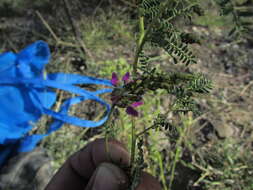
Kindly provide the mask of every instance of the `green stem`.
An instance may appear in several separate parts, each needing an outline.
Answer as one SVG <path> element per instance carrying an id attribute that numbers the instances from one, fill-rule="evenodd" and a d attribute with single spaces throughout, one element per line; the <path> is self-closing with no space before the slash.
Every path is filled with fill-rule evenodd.
<path id="1" fill-rule="evenodd" d="M 164 168 L 163 163 L 162 157 L 160 153 L 158 152 L 157 151 L 157 156 L 159 165 L 161 172 L 161 176 L 160 174 L 161 178 L 161 179 L 164 190 L 168 190 L 167 186 L 166 185 L 166 180 Z"/>
<path id="2" fill-rule="evenodd" d="M 139 21 L 140 36 L 138 43 L 139 48 L 143 42 L 143 41 L 145 34 L 144 18 L 143 16 L 142 16 L 140 16 Z"/>
<path id="3" fill-rule="evenodd" d="M 175 172 L 176 166 L 180 158 L 180 155 L 182 150 L 181 146 L 183 139 L 183 138 L 185 134 L 185 130 L 188 128 L 185 126 L 183 126 L 183 129 L 179 128 L 179 138 L 176 143 L 176 150 L 173 162 L 171 173 L 170 181 L 169 186 L 169 190 L 172 190 L 172 185 L 174 180 L 175 174 Z"/>
<path id="4" fill-rule="evenodd" d="M 131 170 L 131 175 L 133 174 L 134 168 L 135 157 L 136 141 L 136 136 L 135 123 L 134 118 L 132 118 L 132 122 L 131 135 L 131 158 L 130 162 Z"/>
<path id="5" fill-rule="evenodd" d="M 108 126 L 106 125 L 110 122 L 112 113 L 113 113 L 115 106 L 115 104 L 113 104 L 111 108 L 110 113 L 109 113 L 107 121 L 102 125 L 105 127 L 106 127 L 105 140 L 105 146 L 107 147 L 105 147 L 107 155 L 108 160 L 110 160 L 111 157 L 109 153 L 109 139 L 108 134 L 109 128 L 108 130 L 109 124 Z"/>
<path id="6" fill-rule="evenodd" d="M 152 21 L 149 25 L 145 31 L 144 17 L 140 13 L 139 20 L 139 38 L 137 42 L 137 48 L 135 54 L 135 56 L 133 64 L 133 76 L 136 77 L 137 73 L 138 64 L 139 60 L 139 55 L 142 50 L 145 43 L 146 39 L 148 35 L 151 31 L 152 27 L 156 24 L 158 19 L 162 13 L 163 13 L 166 8 L 166 7 L 170 7 L 170 6 L 172 2 L 168 1 L 161 5 L 161 8 L 160 13 L 157 17 L 157 18 Z"/>
<path id="7" fill-rule="evenodd" d="M 171 173 L 170 181 L 169 186 L 169 190 L 172 190 L 172 185 L 174 180 L 175 174 L 175 169 L 180 156 L 181 151 L 181 147 L 177 147 L 173 163 Z"/>
<path id="8" fill-rule="evenodd" d="M 139 18 L 139 38 L 137 43 L 137 47 L 134 60 L 133 65 L 133 76 L 136 77 L 137 73 L 137 67 L 139 60 L 139 55 L 142 50 L 144 44 L 145 34 L 144 18 L 145 17 L 141 16 Z"/>

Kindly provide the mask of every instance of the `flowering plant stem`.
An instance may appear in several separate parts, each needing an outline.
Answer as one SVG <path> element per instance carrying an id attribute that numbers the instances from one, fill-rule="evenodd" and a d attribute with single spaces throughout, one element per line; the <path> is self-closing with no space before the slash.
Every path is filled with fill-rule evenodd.
<path id="1" fill-rule="evenodd" d="M 139 38 L 137 42 L 137 46 L 134 60 L 133 65 L 133 76 L 136 77 L 137 75 L 137 68 L 139 60 L 139 55 L 142 50 L 145 40 L 145 33 L 146 35 L 145 31 L 144 22 L 144 18 L 145 17 L 141 16 L 139 18 L 139 28 L 140 32 L 139 34 Z"/>
<path id="2" fill-rule="evenodd" d="M 139 11 L 139 38 L 137 42 L 137 46 L 134 59 L 133 66 L 133 73 L 134 79 L 137 75 L 137 71 L 139 59 L 139 55 L 141 52 L 146 41 L 147 35 L 151 32 L 152 26 L 153 28 L 157 21 L 157 19 L 153 19 L 153 20 L 147 27 L 147 29 L 145 29 L 145 26 L 144 17 L 141 13 L 141 11 Z M 161 6 L 160 15 L 157 16 L 157 18 L 162 14 L 166 8 L 167 7 L 169 6 L 171 2 L 169 1 L 164 2 L 166 3 L 161 4 Z"/>
<path id="3" fill-rule="evenodd" d="M 142 51 L 145 41 L 145 31 L 144 20 L 144 16 L 139 13 L 139 38 L 137 42 L 137 46 L 135 55 L 133 65 L 133 78 L 136 78 L 137 76 L 137 71 L 139 59 L 140 52 Z M 131 176 L 133 175 L 134 169 L 135 158 L 136 140 L 137 139 L 135 127 L 135 120 L 132 116 L 132 120 L 131 137 L 131 158 L 130 162 L 131 170 Z"/>
<path id="4" fill-rule="evenodd" d="M 130 162 L 131 170 L 131 177 L 134 171 L 135 156 L 136 140 L 137 139 L 136 136 L 135 124 L 135 120 L 132 116 L 132 121 L 131 136 L 131 158 Z"/>
<path id="5" fill-rule="evenodd" d="M 110 158 L 109 149 L 109 142 L 108 144 L 109 140 L 109 137 L 108 132 L 109 134 L 110 126 L 107 124 L 110 123 L 112 113 L 113 113 L 115 106 L 115 104 L 113 104 L 110 111 L 108 118 L 108 119 L 104 124 L 105 128 L 106 126 L 105 139 L 105 146 L 108 159 L 109 161 L 111 157 Z"/>

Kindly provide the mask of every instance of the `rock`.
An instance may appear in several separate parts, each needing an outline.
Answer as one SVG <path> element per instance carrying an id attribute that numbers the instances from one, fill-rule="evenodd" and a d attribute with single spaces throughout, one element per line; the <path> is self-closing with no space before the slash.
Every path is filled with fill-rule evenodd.
<path id="1" fill-rule="evenodd" d="M 14 189 L 17 190 L 44 190 L 47 184 L 53 175 L 53 171 L 51 167 L 50 159 L 45 153 L 42 149 L 34 149 L 34 151 L 26 153 L 22 153 L 10 159 L 9 161 L 0 172 L 0 190 Z"/>

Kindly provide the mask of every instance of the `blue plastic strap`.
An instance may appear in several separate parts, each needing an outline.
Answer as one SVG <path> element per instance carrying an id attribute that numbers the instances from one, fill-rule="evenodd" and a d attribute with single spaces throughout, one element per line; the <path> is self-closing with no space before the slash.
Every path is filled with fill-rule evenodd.
<path id="1" fill-rule="evenodd" d="M 103 85 L 111 87 L 113 87 L 113 86 L 110 81 L 110 80 L 101 79 L 87 76 L 83 76 L 75 74 L 56 73 L 55 73 L 51 74 L 48 74 L 47 77 L 50 80 L 56 81 L 57 82 L 65 84 L 90 84 Z"/>
<path id="2" fill-rule="evenodd" d="M 43 78 L 43 73 L 44 67 L 48 62 L 50 58 L 49 46 L 41 40 L 30 45 L 19 53 L 15 54 L 11 52 L 0 54 L 0 112 L 0 145 L 4 145 L 4 149 L 0 149 L 0 165 L 14 149 L 18 152 L 31 151 L 39 141 L 61 127 L 65 122 L 83 127 L 96 127 L 101 125 L 108 119 L 108 115 L 110 111 L 110 105 L 98 96 L 104 93 L 108 93 L 112 92 L 112 88 L 105 88 L 92 92 L 74 85 L 84 84 L 101 85 L 109 87 L 114 87 L 109 80 L 108 80 L 74 74 L 68 74 L 60 73 L 48 74 L 46 78 Z M 104 117 L 98 121 L 83 120 L 73 116 L 68 116 L 68 111 L 70 106 L 88 100 L 92 100 L 97 102 L 106 108 Z M 52 116 L 55 120 L 48 130 L 46 134 L 37 134 L 28 136 L 28 132 L 33 128 L 30 122 L 37 122 L 43 113 Z M 62 105 L 59 112 L 55 112 L 50 109 L 56 100 L 56 94 L 52 90 L 52 88 L 64 90 L 77 95 L 77 96 L 66 100 Z"/>
<path id="3" fill-rule="evenodd" d="M 100 95 L 99 94 L 111 92 L 113 90 L 111 89 L 102 89 L 89 94 L 85 94 L 84 96 L 80 96 L 68 99 L 63 103 L 61 108 L 59 112 L 55 112 L 49 109 L 43 108 L 43 113 L 49 115 L 53 117 L 58 120 L 51 125 L 46 134 L 40 135 L 32 135 L 25 138 L 22 141 L 18 151 L 23 152 L 29 151 L 33 149 L 40 140 L 49 135 L 54 131 L 59 129 L 64 123 L 68 123 L 83 127 L 97 127 L 101 125 L 108 119 L 108 115 L 110 110 L 110 105 L 106 103 L 98 97 L 92 94 Z M 76 117 L 70 116 L 67 115 L 67 112 L 70 106 L 86 100 L 93 100 L 98 102 L 103 105 L 107 108 L 106 112 L 106 116 L 99 121 L 95 122 L 96 121 L 82 120 Z"/>

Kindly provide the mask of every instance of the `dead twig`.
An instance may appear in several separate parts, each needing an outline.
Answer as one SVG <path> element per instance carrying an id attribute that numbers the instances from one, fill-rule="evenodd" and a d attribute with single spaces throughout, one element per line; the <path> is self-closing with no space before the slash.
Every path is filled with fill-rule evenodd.
<path id="1" fill-rule="evenodd" d="M 129 6 L 133 8 L 137 8 L 136 2 L 135 4 L 126 0 L 120 0 L 120 1 Z"/>
<path id="2" fill-rule="evenodd" d="M 61 45 L 69 47 L 80 48 L 80 44 L 76 44 L 69 42 L 62 41 L 55 33 L 53 30 L 46 21 L 40 13 L 39 11 L 36 11 L 37 16 L 38 16 L 43 24 L 47 29 L 53 37 L 54 40 L 56 41 L 57 45 Z"/>
<path id="3" fill-rule="evenodd" d="M 246 85 L 242 91 L 241 90 L 240 96 L 243 96 L 247 90 L 248 89 L 249 89 L 252 84 L 253 86 L 253 81 L 252 81 L 247 85 Z"/>
<path id="4" fill-rule="evenodd" d="M 73 14 L 72 16 L 70 5 L 69 5 L 67 0 L 63 0 L 65 11 L 70 22 L 72 29 L 72 30 L 74 34 L 76 39 L 80 45 L 83 52 L 83 53 L 88 55 L 93 61 L 94 59 L 94 58 L 90 51 L 88 49 L 83 41 L 81 32 L 80 31 L 78 26 L 77 25 L 77 24 L 73 18 Z"/>
<path id="5" fill-rule="evenodd" d="M 53 37 L 56 41 L 58 43 L 60 40 L 49 25 L 40 13 L 39 11 L 36 11 L 37 16 L 38 16 L 44 25 Z"/>

